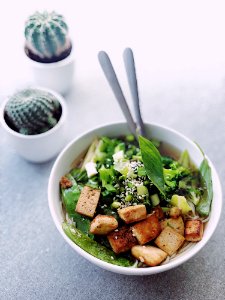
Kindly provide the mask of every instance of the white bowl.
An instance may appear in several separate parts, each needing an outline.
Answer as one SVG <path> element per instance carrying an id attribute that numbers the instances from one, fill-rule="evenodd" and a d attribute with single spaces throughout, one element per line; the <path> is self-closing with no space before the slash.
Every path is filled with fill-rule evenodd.
<path id="1" fill-rule="evenodd" d="M 50 93 L 54 95 L 57 99 L 61 105 L 62 109 L 62 113 L 60 118 L 57 124 L 52 128 L 46 132 L 40 134 L 34 135 L 27 135 L 21 134 L 11 129 L 7 124 L 4 117 L 4 111 L 8 98 L 2 103 L 0 110 L 0 122 L 2 126 L 7 134 L 9 144 L 15 149 L 18 154 L 27 160 L 32 162 L 39 163 L 45 162 L 55 157 L 62 149 L 65 145 L 67 141 L 66 134 L 67 130 L 66 126 L 67 108 L 66 104 L 63 97 L 59 94 L 52 90 L 40 87 L 33 87 L 31 88 L 42 90 Z"/>
<path id="2" fill-rule="evenodd" d="M 203 239 L 198 243 L 191 245 L 191 247 L 168 262 L 167 264 L 159 266 L 146 268 L 137 268 L 116 266 L 98 259 L 89 254 L 83 250 L 68 238 L 62 229 L 62 223 L 64 219 L 60 202 L 59 187 L 60 178 L 69 171 L 74 160 L 76 158 L 88 147 L 96 136 L 107 136 L 112 137 L 124 135 L 129 133 L 126 123 L 117 123 L 113 124 L 110 124 L 96 128 L 81 135 L 67 145 L 58 157 L 52 169 L 50 176 L 48 188 L 48 196 L 49 206 L 53 220 L 58 230 L 69 245 L 77 252 L 91 262 L 107 270 L 117 273 L 129 275 L 149 275 L 169 270 L 180 265 L 188 260 L 204 247 L 212 235 L 215 230 L 219 220 L 222 207 L 222 192 L 220 182 L 216 171 L 211 161 L 209 161 L 212 171 L 213 193 L 214 192 L 210 218 L 205 227 Z M 180 151 L 187 149 L 193 162 L 194 162 L 197 167 L 202 162 L 203 156 L 196 144 L 183 135 L 172 129 L 156 124 L 145 124 L 148 137 L 173 145 Z"/>

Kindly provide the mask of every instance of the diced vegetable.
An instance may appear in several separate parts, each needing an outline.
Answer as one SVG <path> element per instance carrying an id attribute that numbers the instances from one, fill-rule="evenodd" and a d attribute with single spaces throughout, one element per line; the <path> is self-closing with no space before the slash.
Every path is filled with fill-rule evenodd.
<path id="1" fill-rule="evenodd" d="M 137 194 L 140 196 L 148 196 L 149 194 L 147 187 L 143 185 L 138 185 L 137 188 Z"/>
<path id="2" fill-rule="evenodd" d="M 150 196 L 151 202 L 153 207 L 159 205 L 160 201 L 158 194 L 154 194 Z"/>
<path id="3" fill-rule="evenodd" d="M 187 214 L 191 211 L 191 207 L 189 206 L 185 197 L 184 196 L 174 195 L 173 195 L 170 201 L 170 204 L 179 208 L 180 210 L 181 208 L 182 214 L 186 215 Z"/>

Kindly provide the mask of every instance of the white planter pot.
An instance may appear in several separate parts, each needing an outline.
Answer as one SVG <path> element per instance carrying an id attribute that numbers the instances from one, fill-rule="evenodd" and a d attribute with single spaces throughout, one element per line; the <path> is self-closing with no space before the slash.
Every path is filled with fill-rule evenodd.
<path id="1" fill-rule="evenodd" d="M 35 135 L 24 135 L 17 132 L 13 130 L 9 127 L 5 121 L 4 114 L 4 110 L 8 99 L 6 99 L 1 107 L 0 112 L 0 122 L 8 136 L 8 141 L 11 146 L 16 150 L 18 154 L 27 160 L 36 163 L 45 162 L 55 157 L 64 146 L 67 141 L 67 136 L 66 134 L 67 130 L 66 125 L 67 109 L 66 104 L 62 96 L 55 92 L 49 89 L 37 87 L 38 89 L 46 91 L 54 95 L 60 103 L 62 108 L 62 113 L 60 118 L 57 124 L 51 129 L 44 133 L 39 134 Z"/>
<path id="2" fill-rule="evenodd" d="M 51 63 L 45 63 L 37 62 L 33 60 L 26 55 L 28 66 L 32 74 L 34 83 L 41 86 L 51 89 L 61 94 L 66 94 L 69 90 L 73 84 L 74 64 L 74 60 L 73 49 L 69 56 L 62 60 L 57 62 Z"/>

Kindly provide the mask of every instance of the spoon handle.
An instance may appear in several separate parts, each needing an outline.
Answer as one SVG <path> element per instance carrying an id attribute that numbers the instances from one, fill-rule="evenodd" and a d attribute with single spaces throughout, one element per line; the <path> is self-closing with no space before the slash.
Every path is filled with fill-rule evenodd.
<path id="1" fill-rule="evenodd" d="M 108 82 L 120 106 L 127 121 L 129 128 L 136 138 L 137 138 L 136 125 L 133 119 L 130 111 L 128 106 L 121 88 L 117 78 L 116 74 L 109 57 L 106 52 L 102 51 L 100 51 L 98 55 L 98 58 L 103 71 Z"/>
<path id="2" fill-rule="evenodd" d="M 137 123 L 137 130 L 140 135 L 145 136 L 145 132 L 144 125 L 141 114 L 140 107 L 139 99 L 138 86 L 137 80 L 136 73 L 134 58 L 132 50 L 130 48 L 126 48 L 124 51 L 123 56 L 124 61 L 128 80 L 131 93 L 133 101 L 134 107 L 134 111 Z"/>

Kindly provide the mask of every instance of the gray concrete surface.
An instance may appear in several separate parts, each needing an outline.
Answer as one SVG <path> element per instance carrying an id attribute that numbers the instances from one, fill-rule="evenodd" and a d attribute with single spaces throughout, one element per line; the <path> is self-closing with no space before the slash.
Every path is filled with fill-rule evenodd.
<path id="1" fill-rule="evenodd" d="M 202 251 L 189 261 L 174 270 L 156 275 L 143 277 L 129 277 L 111 273 L 92 265 L 77 254 L 62 239 L 54 225 L 49 212 L 47 200 L 47 187 L 49 174 L 54 161 L 43 164 L 32 164 L 25 161 L 16 154 L 9 146 L 4 131 L 0 128 L 0 269 L 0 299 L 75 299 L 79 300 L 96 299 L 199 299 L 209 300 L 214 299 L 220 300 L 225 299 L 225 214 L 223 210 L 218 228 L 209 242 Z M 141 90 L 143 115 L 145 120 L 162 123 L 180 131 L 199 143 L 214 163 L 223 183 L 225 172 L 225 104 L 224 81 L 220 80 L 217 84 L 207 82 L 195 84 L 190 82 L 176 83 L 170 87 L 164 86 L 149 89 L 146 85 Z M 71 126 L 67 137 L 70 139 L 85 130 L 93 127 L 98 124 L 123 119 L 117 103 L 113 99 L 111 92 L 105 89 L 101 98 L 95 95 L 94 99 L 85 95 L 85 86 L 76 86 L 67 97 L 67 102 L 70 109 L 69 121 Z M 92 92 L 98 90 L 93 80 Z"/>

